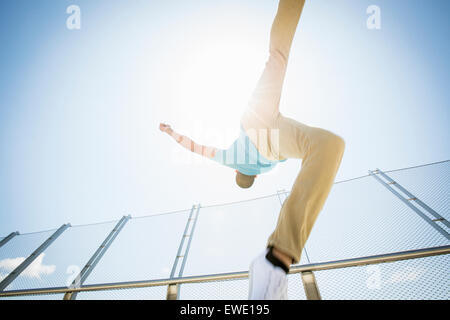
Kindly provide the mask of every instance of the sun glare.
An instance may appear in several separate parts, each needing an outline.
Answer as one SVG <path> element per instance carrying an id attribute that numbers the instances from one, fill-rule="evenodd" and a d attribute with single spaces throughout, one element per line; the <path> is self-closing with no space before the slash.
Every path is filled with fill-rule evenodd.
<path id="1" fill-rule="evenodd" d="M 179 104 L 184 106 L 179 115 L 185 124 L 200 124 L 206 129 L 216 128 L 226 132 L 231 128 L 239 128 L 240 117 L 246 106 L 263 67 L 264 54 L 250 45 L 241 42 L 237 43 L 232 41 L 218 41 L 214 43 L 206 43 L 189 53 L 189 61 L 181 72 L 179 79 L 179 87 L 177 91 Z M 207 141 L 213 143 L 217 141 Z"/>

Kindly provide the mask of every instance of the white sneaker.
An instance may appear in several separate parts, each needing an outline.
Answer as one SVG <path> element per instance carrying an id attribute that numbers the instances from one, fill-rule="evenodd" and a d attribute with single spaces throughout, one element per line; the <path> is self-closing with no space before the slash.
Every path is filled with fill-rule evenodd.
<path id="1" fill-rule="evenodd" d="M 265 252 L 252 261 L 249 271 L 249 300 L 287 300 L 287 288 L 288 282 L 286 273 L 280 267 L 276 267 L 266 259 L 266 255 L 269 249 L 266 249 Z"/>

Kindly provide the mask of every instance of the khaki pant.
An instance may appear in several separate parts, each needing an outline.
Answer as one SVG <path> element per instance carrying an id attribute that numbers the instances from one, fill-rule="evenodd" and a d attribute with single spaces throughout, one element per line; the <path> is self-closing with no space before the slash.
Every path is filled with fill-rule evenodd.
<path id="1" fill-rule="evenodd" d="M 271 30 L 270 49 L 270 55 L 263 73 L 251 98 L 247 109 L 244 113 L 240 122 L 247 133 L 264 130 L 277 132 L 274 134 L 257 135 L 249 134 L 250 140 L 256 145 L 259 152 L 265 157 L 272 160 L 281 160 L 289 158 L 297 158 L 302 159 L 302 167 L 289 196 L 283 204 L 275 230 L 268 240 L 268 245 L 276 248 L 292 257 L 294 263 L 298 263 L 303 249 L 318 215 L 322 208 L 330 192 L 344 152 L 345 144 L 342 138 L 328 131 L 318 128 L 311 127 L 284 116 L 279 112 L 279 104 L 291 46 L 300 16 L 304 6 L 305 0 L 280 0 L 278 11 Z"/>

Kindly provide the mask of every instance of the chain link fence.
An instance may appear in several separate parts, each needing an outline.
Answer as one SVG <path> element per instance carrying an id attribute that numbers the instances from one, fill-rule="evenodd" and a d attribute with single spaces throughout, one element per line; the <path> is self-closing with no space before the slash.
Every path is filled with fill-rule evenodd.
<path id="1" fill-rule="evenodd" d="M 56 229 L 33 233 L 4 235 L 0 239 L 0 299 L 167 299 L 168 287 L 176 285 L 175 298 L 200 300 L 217 299 L 240 300 L 248 297 L 248 279 L 245 273 L 251 260 L 265 248 L 267 238 L 275 227 L 279 211 L 289 192 L 278 192 L 275 194 L 240 202 L 207 206 L 195 205 L 190 209 L 140 217 L 125 217 L 120 220 L 87 225 L 69 226 L 60 235 L 55 235 Z M 369 175 L 336 183 L 316 223 L 297 267 L 314 269 L 315 283 L 322 299 L 450 299 L 449 257 L 450 181 L 450 160 L 437 163 L 383 172 L 390 180 L 381 181 L 383 171 L 371 171 Z M 381 257 L 378 264 L 360 265 L 338 268 L 317 267 L 331 265 L 340 261 L 427 249 L 445 248 L 437 255 L 386 263 Z M 307 298 L 302 272 L 289 274 L 288 299 L 301 300 Z M 399 186 L 407 190 L 409 194 L 391 192 Z M 72 296 L 64 293 L 80 286 L 80 291 Z M 430 210 L 418 205 L 419 201 L 426 204 Z"/>

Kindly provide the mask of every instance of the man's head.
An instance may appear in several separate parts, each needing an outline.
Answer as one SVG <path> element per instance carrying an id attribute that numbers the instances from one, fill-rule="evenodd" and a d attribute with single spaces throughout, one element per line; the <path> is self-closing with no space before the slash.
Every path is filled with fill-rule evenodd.
<path id="1" fill-rule="evenodd" d="M 246 175 L 236 170 L 236 182 L 238 186 L 245 189 L 250 188 L 253 184 L 256 177 L 255 175 L 252 176 Z"/>

